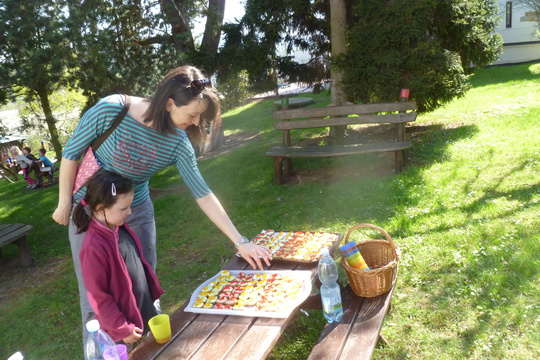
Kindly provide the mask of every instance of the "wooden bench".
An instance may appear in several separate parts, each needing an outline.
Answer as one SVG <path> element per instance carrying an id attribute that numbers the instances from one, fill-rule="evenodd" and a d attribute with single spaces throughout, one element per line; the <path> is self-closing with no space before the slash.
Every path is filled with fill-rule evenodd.
<path id="1" fill-rule="evenodd" d="M 377 152 L 396 152 L 396 167 L 399 172 L 404 166 L 405 158 L 404 151 L 412 145 L 405 138 L 405 124 L 416 120 L 416 101 L 402 101 L 402 102 L 388 103 L 358 104 L 335 106 L 329 106 L 322 108 L 311 108 L 279 110 L 273 112 L 273 120 L 280 121 L 274 123 L 274 128 L 283 132 L 283 145 L 271 148 L 265 155 L 274 158 L 275 182 L 283 185 L 285 178 L 293 175 L 292 158 L 323 158 Z M 295 146 L 291 145 L 291 130 L 295 130 L 352 125 L 361 125 L 372 124 L 397 124 L 396 137 L 385 142 L 372 142 L 349 144 Z"/>
<path id="2" fill-rule="evenodd" d="M 3 258 L 1 247 L 8 244 L 12 243 L 18 247 L 19 257 L 20 261 L 23 266 L 30 266 L 34 265 L 35 261 L 32 256 L 31 256 L 26 238 L 27 234 L 33 231 L 33 226 L 29 225 L 21 224 L 0 224 L 0 262 Z"/>

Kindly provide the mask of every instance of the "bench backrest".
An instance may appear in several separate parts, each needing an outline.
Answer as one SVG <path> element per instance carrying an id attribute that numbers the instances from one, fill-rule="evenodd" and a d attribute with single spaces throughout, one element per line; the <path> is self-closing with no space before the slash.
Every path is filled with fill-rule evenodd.
<path id="1" fill-rule="evenodd" d="M 277 110 L 273 112 L 273 120 L 281 120 L 281 122 L 275 122 L 274 126 L 276 130 L 288 130 L 313 128 L 343 125 L 375 123 L 403 123 L 415 121 L 416 117 L 416 102 L 412 101 L 405 102 L 359 104 L 335 106 L 330 106 L 319 108 L 309 108 L 282 110 Z M 287 121 L 292 119 L 305 118 L 310 118 L 306 120 Z M 358 116 L 348 117 L 350 115 L 356 115 Z"/>

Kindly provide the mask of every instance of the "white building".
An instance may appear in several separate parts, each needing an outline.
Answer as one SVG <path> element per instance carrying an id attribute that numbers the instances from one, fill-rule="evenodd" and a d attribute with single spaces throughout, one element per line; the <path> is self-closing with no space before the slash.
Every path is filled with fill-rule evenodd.
<path id="1" fill-rule="evenodd" d="M 512 64 L 540 60 L 540 38 L 534 34 L 538 28 L 538 19 L 534 11 L 520 4 L 519 1 L 509 1 L 499 0 L 500 14 L 502 20 L 496 31 L 502 35 L 504 43 L 503 51 L 499 58 L 493 65 Z"/>

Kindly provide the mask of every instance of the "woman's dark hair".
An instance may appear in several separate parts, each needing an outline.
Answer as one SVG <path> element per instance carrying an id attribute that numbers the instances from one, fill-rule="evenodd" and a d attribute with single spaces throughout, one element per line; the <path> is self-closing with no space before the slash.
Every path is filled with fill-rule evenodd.
<path id="1" fill-rule="evenodd" d="M 194 92 L 190 84 L 195 80 L 203 80 L 205 78 L 201 71 L 195 67 L 186 65 L 177 68 L 171 71 L 162 79 L 148 108 L 144 115 L 143 121 L 146 123 L 152 123 L 152 127 L 162 135 L 171 134 L 176 134 L 177 129 L 171 121 L 169 112 L 166 109 L 166 104 L 169 98 L 173 100 L 176 106 L 185 106 L 197 99 L 201 99 L 201 96 L 208 101 L 208 106 L 205 112 L 201 114 L 201 120 L 198 126 L 192 125 L 187 128 L 186 131 L 191 141 L 195 144 L 199 144 L 206 138 L 207 130 L 210 126 L 212 121 L 218 117 L 220 113 L 220 100 L 216 93 L 210 88 L 209 84 L 200 92 Z"/>
<path id="2" fill-rule="evenodd" d="M 115 204 L 119 195 L 132 192 L 133 188 L 132 181 L 116 173 L 102 169 L 100 169 L 95 174 L 90 177 L 86 183 L 86 193 L 83 201 L 89 206 L 90 210 L 95 211 L 100 205 L 104 208 L 109 208 Z M 87 213 L 84 203 L 80 202 L 74 209 L 72 219 L 77 228 L 77 233 L 86 232 L 90 223 L 92 214 Z"/>

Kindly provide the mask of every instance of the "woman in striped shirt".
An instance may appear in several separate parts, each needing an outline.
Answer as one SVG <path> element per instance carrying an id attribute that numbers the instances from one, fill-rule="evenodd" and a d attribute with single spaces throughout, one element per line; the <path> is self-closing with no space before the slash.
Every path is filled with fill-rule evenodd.
<path id="1" fill-rule="evenodd" d="M 149 99 L 130 96 L 131 105 L 127 114 L 120 124 L 94 154 L 104 169 L 118 173 L 133 181 L 135 193 L 131 214 L 126 222 L 137 235 L 142 243 L 144 256 L 154 269 L 156 265 L 156 236 L 153 206 L 150 199 L 148 184 L 150 177 L 164 168 L 175 164 L 199 206 L 211 220 L 236 246 L 240 254 L 254 268 L 263 269 L 263 262 L 268 265 L 272 255 L 267 248 L 248 243 L 233 224 L 218 200 L 205 183 L 197 167 L 194 149 L 190 141 L 197 143 L 204 139 L 207 129 L 219 113 L 219 99 L 210 87 L 200 70 L 191 66 L 182 66 L 168 73 L 161 81 L 153 98 Z M 77 234 L 76 228 L 70 220 L 71 209 L 84 197 L 85 187 L 72 197 L 73 185 L 79 158 L 95 139 L 107 130 L 123 107 L 126 98 L 122 95 L 113 95 L 102 99 L 84 114 L 74 133 L 64 148 L 59 178 L 59 204 L 53 215 L 55 221 L 70 228 L 69 235 L 79 287 L 84 324 L 93 317 L 92 310 L 88 302 L 80 271 L 79 253 L 85 233 Z"/>

